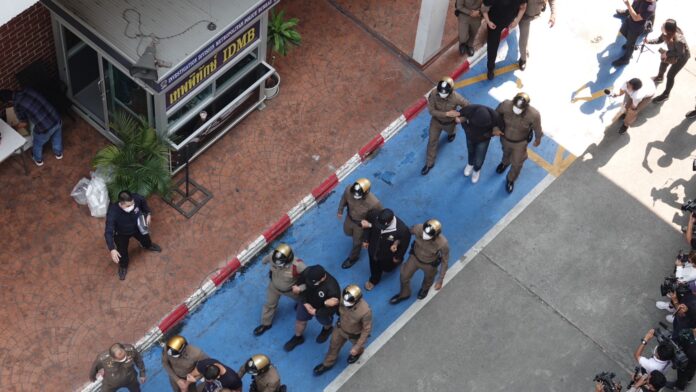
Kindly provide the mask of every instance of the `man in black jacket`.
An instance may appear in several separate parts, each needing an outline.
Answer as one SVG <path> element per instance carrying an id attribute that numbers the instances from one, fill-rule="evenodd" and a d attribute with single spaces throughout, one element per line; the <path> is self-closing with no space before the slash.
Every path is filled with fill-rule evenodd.
<path id="1" fill-rule="evenodd" d="M 368 227 L 363 234 L 363 247 L 368 249 L 370 264 L 370 270 L 371 274 L 369 279 L 365 284 L 366 290 L 371 291 L 379 282 L 383 272 L 389 272 L 393 270 L 402 262 L 410 241 L 411 234 L 409 228 L 402 220 L 395 216 L 392 210 L 388 209 L 384 209 L 378 213 L 374 212 L 368 215 L 368 220 L 362 225 Z"/>
<path id="2" fill-rule="evenodd" d="M 493 136 L 500 136 L 505 129 L 505 123 L 501 115 L 495 110 L 489 107 L 482 105 L 473 104 L 460 109 L 460 117 L 456 121 L 461 124 L 465 132 L 467 144 L 468 158 L 468 162 L 464 170 L 464 177 L 472 176 L 472 183 L 476 183 L 479 181 L 480 171 L 485 159 L 490 141 Z"/>
<path id="3" fill-rule="evenodd" d="M 160 252 L 162 247 L 152 242 L 149 233 L 149 228 L 151 220 L 151 212 L 144 198 L 137 194 L 132 194 L 128 191 L 124 190 L 119 193 L 118 202 L 110 205 L 106 216 L 105 239 L 113 262 L 119 264 L 119 268 L 118 273 L 120 280 L 124 280 L 126 275 L 129 261 L 128 246 L 130 237 L 135 237 L 144 249 L 156 252 Z"/>
<path id="4" fill-rule="evenodd" d="M 315 265 L 306 268 L 301 274 L 296 284 L 292 289 L 295 295 L 301 294 L 301 301 L 296 304 L 296 315 L 295 334 L 283 347 L 288 352 L 304 342 L 303 334 L 306 328 L 308 321 L 315 317 L 323 327 L 321 332 L 316 339 L 317 343 L 322 343 L 326 341 L 333 331 L 333 316 L 337 312 L 341 293 L 340 286 L 334 277 L 327 272 L 319 265 Z"/>

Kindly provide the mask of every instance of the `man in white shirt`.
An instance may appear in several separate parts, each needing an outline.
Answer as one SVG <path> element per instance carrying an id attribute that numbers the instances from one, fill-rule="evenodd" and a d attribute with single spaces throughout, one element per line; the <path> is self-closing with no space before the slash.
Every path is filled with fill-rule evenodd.
<path id="1" fill-rule="evenodd" d="M 653 339 L 655 330 L 651 328 L 647 333 L 634 353 L 634 357 L 639 364 L 648 374 L 655 370 L 659 370 L 663 374 L 670 365 L 670 361 L 674 356 L 674 347 L 668 342 L 661 343 L 654 349 L 652 357 L 648 358 L 641 355 L 648 342 Z"/>
<path id="2" fill-rule="evenodd" d="M 651 102 L 656 90 L 654 82 L 647 77 L 644 81 L 638 78 L 633 78 L 626 82 L 620 89 L 618 93 L 612 94 L 612 97 L 617 97 L 625 94 L 623 113 L 623 123 L 619 130 L 619 134 L 625 133 L 628 129 L 636 120 L 639 112 L 643 110 Z"/>

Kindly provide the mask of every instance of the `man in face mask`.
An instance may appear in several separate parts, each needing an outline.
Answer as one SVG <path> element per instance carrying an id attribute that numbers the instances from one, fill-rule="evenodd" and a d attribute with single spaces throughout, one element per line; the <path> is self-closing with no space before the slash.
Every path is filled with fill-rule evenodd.
<path id="1" fill-rule="evenodd" d="M 410 229 L 415 238 L 411 246 L 409 259 L 402 266 L 400 277 L 400 292 L 390 299 L 390 304 L 397 304 L 410 297 L 411 292 L 410 281 L 414 274 L 419 270 L 423 270 L 424 276 L 417 298 L 422 299 L 426 297 L 435 279 L 439 265 L 440 269 L 439 278 L 435 285 L 435 289 L 440 290 L 442 286 L 448 266 L 449 252 L 449 246 L 446 238 L 442 233 L 441 223 L 435 219 L 431 219 L 422 224 L 415 225 Z"/>
<path id="2" fill-rule="evenodd" d="M 343 226 L 344 234 L 352 238 L 352 247 L 349 255 L 343 262 L 341 266 L 346 269 L 351 267 L 359 260 L 364 229 L 368 227 L 367 222 L 368 213 L 375 210 L 379 211 L 383 208 L 381 203 L 377 197 L 371 192 L 371 182 L 366 178 L 361 178 L 346 188 L 339 202 L 337 216 L 340 221 L 343 217 L 343 210 L 347 207 L 348 211 Z"/>
<path id="3" fill-rule="evenodd" d="M 317 343 L 322 343 L 326 341 L 332 332 L 333 317 L 337 310 L 341 293 L 339 284 L 334 277 L 324 270 L 323 266 L 315 265 L 306 268 L 302 273 L 298 281 L 298 290 L 302 292 L 301 301 L 296 306 L 296 314 L 295 335 L 283 346 L 286 351 L 291 351 L 297 346 L 304 343 L 304 339 L 303 334 L 308 321 L 315 317 L 319 323 L 323 326 L 321 333 L 316 338 Z M 303 285 L 304 290 L 300 290 Z"/>
<path id="4" fill-rule="evenodd" d="M 119 193 L 117 202 L 110 205 L 107 213 L 105 231 L 105 237 L 112 261 L 120 266 L 118 272 L 120 280 L 124 280 L 126 275 L 129 262 L 128 246 L 130 237 L 135 237 L 144 249 L 155 252 L 160 252 L 162 247 L 152 242 L 149 233 L 149 229 L 151 221 L 151 212 L 144 198 L 137 194 L 133 194 L 125 190 Z"/>
<path id="5" fill-rule="evenodd" d="M 384 209 L 378 213 L 372 213 L 368 220 L 369 227 L 366 229 L 363 238 L 363 247 L 367 247 L 370 260 L 370 278 L 365 284 L 366 291 L 370 291 L 379 283 L 383 272 L 389 272 L 393 270 L 402 262 L 410 241 L 411 234 L 408 226 L 389 209 Z"/>
<path id="6" fill-rule="evenodd" d="M 329 349 L 323 362 L 314 368 L 314 375 L 320 375 L 333 367 L 341 349 L 348 339 L 353 344 L 347 362 L 352 365 L 360 358 L 372 329 L 372 312 L 369 306 L 363 297 L 360 288 L 356 285 L 350 285 L 343 289 L 341 303 L 339 306 L 339 318 L 333 332 L 330 344 Z"/>
<path id="7" fill-rule="evenodd" d="M 421 171 L 421 175 L 427 175 L 430 170 L 434 165 L 437 154 L 440 135 L 444 130 L 448 135 L 448 142 L 454 141 L 456 134 L 456 126 L 459 115 L 458 109 L 466 106 L 470 103 L 454 90 L 454 83 L 453 79 L 449 77 L 444 77 L 437 85 L 435 91 L 431 91 L 428 97 L 428 110 L 432 117 L 430 122 L 428 143 L 426 153 L 426 162 Z"/>
<path id="8" fill-rule="evenodd" d="M 203 359 L 209 358 L 209 356 L 197 347 L 188 344 L 186 340 L 183 336 L 177 335 L 169 339 L 163 349 L 162 356 L 162 365 L 168 375 L 173 392 L 192 392 L 196 391 L 196 387 L 195 382 L 187 380 L 187 376 L 195 369 L 197 362 Z"/>
<path id="9" fill-rule="evenodd" d="M 131 392 L 140 392 L 139 382 L 144 383 L 146 379 L 146 373 L 143 360 L 140 354 L 134 346 L 127 344 L 115 343 L 109 350 L 98 355 L 90 370 L 90 381 L 96 381 L 99 374 L 102 379 L 102 386 L 101 391 L 106 392 L 115 392 L 121 388 L 126 388 Z M 138 373 L 135 369 L 136 365 L 139 371 L 139 381 L 138 378 Z"/>
<path id="10" fill-rule="evenodd" d="M 281 380 L 278 371 L 267 356 L 263 354 L 257 354 L 248 359 L 246 363 L 242 366 L 238 372 L 240 378 L 243 378 L 245 374 L 249 373 L 252 377 L 252 382 L 249 389 L 250 392 L 286 392 L 286 386 L 281 384 Z"/>
<path id="11" fill-rule="evenodd" d="M 533 146 L 539 146 L 543 135 L 540 114 L 536 109 L 530 106 L 530 97 L 525 93 L 519 93 L 511 100 L 506 100 L 499 104 L 496 110 L 501 116 L 505 124 L 505 131 L 495 133 L 500 135 L 503 152 L 503 157 L 501 163 L 497 166 L 496 172 L 501 175 L 510 165 L 512 166 L 507 176 L 506 189 L 508 193 L 512 193 L 514 189 L 514 182 L 518 177 L 523 165 L 527 158 L 527 146 L 534 135 L 534 141 Z"/>
<path id="12" fill-rule="evenodd" d="M 286 296 L 296 302 L 300 300 L 299 295 L 306 287 L 303 285 L 296 285 L 300 275 L 306 268 L 305 264 L 301 259 L 295 258 L 292 248 L 286 244 L 279 244 L 271 254 L 264 257 L 261 264 L 270 264 L 269 281 L 267 288 L 267 300 L 263 307 L 262 318 L 261 324 L 254 329 L 254 335 L 258 336 L 271 328 L 275 312 L 277 308 L 279 300 L 281 296 Z"/>

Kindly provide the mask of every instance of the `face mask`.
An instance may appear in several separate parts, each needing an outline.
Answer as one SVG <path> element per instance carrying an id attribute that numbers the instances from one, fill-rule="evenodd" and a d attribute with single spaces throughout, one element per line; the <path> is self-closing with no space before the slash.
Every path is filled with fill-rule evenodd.
<path id="1" fill-rule="evenodd" d="M 353 194 L 353 198 L 357 200 L 357 199 L 361 199 L 362 198 L 361 195 L 355 194 Z"/>
<path id="2" fill-rule="evenodd" d="M 128 206 L 130 207 L 124 207 L 126 208 L 121 207 L 125 212 L 129 213 L 133 211 L 135 207 L 134 203 L 133 205 Z"/>
<path id="3" fill-rule="evenodd" d="M 351 307 L 355 305 L 355 304 L 349 302 L 345 300 L 342 301 L 344 306 L 347 307 Z"/>
<path id="4" fill-rule="evenodd" d="M 128 360 L 128 356 L 126 356 L 128 355 L 124 356 L 124 358 L 120 360 L 114 359 L 115 361 L 119 363 L 123 363 L 127 361 Z"/>
<path id="5" fill-rule="evenodd" d="M 433 237 L 424 232 L 423 231 L 422 236 L 423 240 L 431 240 Z"/>
<path id="6" fill-rule="evenodd" d="M 439 96 L 444 99 L 448 97 L 450 95 L 446 93 L 438 93 Z"/>
<path id="7" fill-rule="evenodd" d="M 519 115 L 523 113 L 523 110 L 515 106 L 514 105 L 512 109 L 513 111 L 516 115 Z"/>
<path id="8" fill-rule="evenodd" d="M 181 356 L 181 352 L 179 352 L 176 354 L 173 353 L 172 349 L 168 349 L 168 355 L 174 358 L 177 358 Z"/>
<path id="9" fill-rule="evenodd" d="M 279 268 L 284 268 L 287 266 L 281 261 L 273 261 L 274 266 L 275 266 Z"/>

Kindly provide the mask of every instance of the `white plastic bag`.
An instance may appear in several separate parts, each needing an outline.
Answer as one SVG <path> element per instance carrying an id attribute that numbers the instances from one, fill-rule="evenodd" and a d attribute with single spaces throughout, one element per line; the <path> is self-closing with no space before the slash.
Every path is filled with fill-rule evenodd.
<path id="1" fill-rule="evenodd" d="M 77 203 L 81 205 L 86 205 L 87 203 L 86 191 L 90 181 L 89 179 L 82 177 L 78 182 L 72 190 L 70 195 L 74 198 Z"/>
<path id="2" fill-rule="evenodd" d="M 109 198 L 107 186 L 103 178 L 97 173 L 92 173 L 92 177 L 86 190 L 86 197 L 88 206 L 93 217 L 105 217 L 106 215 L 109 204 Z"/>

